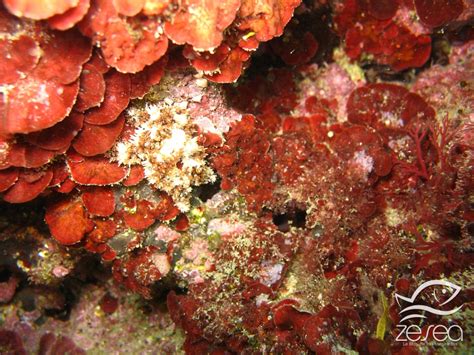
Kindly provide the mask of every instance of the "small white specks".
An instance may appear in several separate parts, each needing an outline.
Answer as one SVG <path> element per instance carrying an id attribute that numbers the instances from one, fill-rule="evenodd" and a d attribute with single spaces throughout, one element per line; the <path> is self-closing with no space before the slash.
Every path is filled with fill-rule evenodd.
<path id="1" fill-rule="evenodd" d="M 181 110 L 186 110 L 188 107 L 188 102 L 186 101 L 182 101 L 176 104 L 177 108 L 179 108 Z"/>
<path id="2" fill-rule="evenodd" d="M 256 306 L 258 307 L 264 303 L 268 303 L 269 299 L 267 294 L 263 293 L 264 294 L 260 294 L 255 298 Z"/>
<path id="3" fill-rule="evenodd" d="M 202 98 L 202 95 L 200 94 L 198 95 L 196 95 L 191 98 L 191 101 L 196 102 L 201 102 Z"/>
<path id="4" fill-rule="evenodd" d="M 374 160 L 371 156 L 367 155 L 366 151 L 365 150 L 362 150 L 355 152 L 351 162 L 360 173 L 360 174 L 363 178 L 365 182 L 366 181 L 368 176 L 373 169 L 374 167 Z"/>
<path id="5" fill-rule="evenodd" d="M 176 113 L 173 118 L 179 125 L 184 126 L 188 121 L 188 115 L 184 114 L 180 114 Z"/>
<path id="6" fill-rule="evenodd" d="M 392 112 L 385 112 L 385 111 L 381 113 L 382 119 L 384 123 L 387 127 L 394 127 L 399 128 L 404 126 L 404 123 L 402 119 Z"/>
<path id="7" fill-rule="evenodd" d="M 260 279 L 263 284 L 270 287 L 272 285 L 278 281 L 279 281 L 281 277 L 281 273 L 283 269 L 283 265 L 278 263 L 276 264 L 272 264 L 268 262 L 263 262 L 262 265 L 262 269 L 260 275 Z"/>
<path id="8" fill-rule="evenodd" d="M 202 78 L 198 79 L 196 81 L 197 86 L 204 88 L 206 88 L 208 85 L 208 81 L 206 79 Z"/>
<path id="9" fill-rule="evenodd" d="M 49 95 L 47 91 L 47 86 L 44 84 L 40 84 L 42 85 L 39 85 L 36 97 L 34 98 L 34 102 L 40 103 L 44 105 L 48 105 L 49 101 Z"/>

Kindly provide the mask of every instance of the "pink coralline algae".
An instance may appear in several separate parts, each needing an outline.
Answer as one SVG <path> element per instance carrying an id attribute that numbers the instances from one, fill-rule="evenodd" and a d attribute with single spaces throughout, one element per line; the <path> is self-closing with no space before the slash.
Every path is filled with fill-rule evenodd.
<path id="1" fill-rule="evenodd" d="M 4 0 L 0 7 L 0 354 L 160 353 L 213 354 L 386 354 L 469 353 L 473 346 L 474 275 L 472 271 L 474 222 L 473 197 L 474 85 L 473 2 L 469 0 L 312 0 L 200 0 L 58 0 L 52 1 Z M 413 293 L 418 292 L 415 307 L 443 310 L 404 317 Z M 449 342 L 440 340 L 440 329 L 451 329 Z"/>

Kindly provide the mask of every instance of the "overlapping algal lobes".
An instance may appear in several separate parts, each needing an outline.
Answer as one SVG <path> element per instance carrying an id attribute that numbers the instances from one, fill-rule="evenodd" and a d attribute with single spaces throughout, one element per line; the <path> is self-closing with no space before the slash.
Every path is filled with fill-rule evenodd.
<path id="1" fill-rule="evenodd" d="M 233 82 L 239 77 L 253 50 L 257 49 L 259 43 L 280 35 L 300 1 L 271 2 L 242 2 L 189 1 L 177 3 L 168 1 L 5 1 L 1 10 L 0 121 L 0 164 L 2 179 L 0 188 L 7 202 L 20 203 L 32 200 L 47 189 L 71 190 L 74 184 L 101 185 L 117 184 L 130 174 L 100 156 L 110 149 L 124 129 L 124 118 L 121 114 L 132 99 L 144 96 L 150 86 L 159 82 L 167 62 L 169 48 L 184 44 L 183 54 L 192 66 L 205 72 L 205 77 L 214 82 Z M 83 177 L 84 166 L 104 169 L 107 179 Z"/>
<path id="2" fill-rule="evenodd" d="M 185 58 L 197 69 L 205 72 L 205 77 L 214 82 L 233 82 L 238 78 L 250 56 L 250 52 L 256 49 L 260 41 L 266 41 L 281 34 L 299 1 L 253 3 L 202 1 L 176 3 L 169 1 L 72 1 L 6 1 L 1 9 L 0 122 L 0 190 L 5 201 L 12 203 L 27 202 L 48 191 L 54 191 L 67 195 L 78 186 L 83 190 L 88 186 L 106 186 L 139 181 L 140 167 L 122 167 L 103 156 L 120 136 L 124 136 L 125 120 L 123 113 L 131 99 L 143 97 L 152 85 L 159 82 L 168 60 L 168 47 L 183 45 Z M 76 236 L 69 236 L 65 244 L 76 243 L 87 229 L 86 223 L 78 227 Z M 52 233 L 61 240 L 60 232 Z"/>
<path id="3" fill-rule="evenodd" d="M 0 195 L 5 203 L 20 204 L 41 198 L 45 205 L 44 221 L 62 256 L 71 250 L 95 254 L 112 270 L 114 281 L 150 300 L 158 281 L 174 282 L 187 293 L 168 291 L 167 304 L 172 321 L 187 333 L 183 348 L 189 354 L 257 353 L 263 349 L 286 354 L 313 352 L 323 354 L 353 350 L 374 354 L 385 353 L 412 354 L 418 350 L 392 342 L 398 316 L 394 303 L 386 304 L 393 291 L 408 294 L 421 279 L 461 274 L 472 256 L 472 201 L 468 195 L 472 187 L 473 31 L 463 29 L 474 13 L 471 0 L 335 0 L 329 1 L 269 0 L 4 0 L 0 5 Z M 45 333 L 39 345 L 52 353 L 63 348 L 83 353 L 76 339 Z M 435 64 L 436 38 L 445 33 L 453 48 L 445 53 L 448 66 Z M 0 330 L 0 348 L 24 350 L 21 338 L 9 330 Z M 210 183 L 220 191 L 207 201 L 193 188 Z M 12 299 L 19 281 L 13 277 L 5 283 L 3 299 Z M 460 302 L 472 307 L 468 294 Z"/>

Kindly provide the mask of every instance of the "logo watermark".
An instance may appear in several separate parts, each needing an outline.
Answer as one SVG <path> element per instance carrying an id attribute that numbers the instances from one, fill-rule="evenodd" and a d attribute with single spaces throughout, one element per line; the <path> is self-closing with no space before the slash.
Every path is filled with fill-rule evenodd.
<path id="1" fill-rule="evenodd" d="M 463 340 L 463 330 L 459 325 L 455 324 L 448 326 L 441 324 L 431 324 L 426 328 L 415 324 L 403 323 L 409 320 L 417 319 L 422 320 L 427 318 L 426 314 L 429 313 L 440 316 L 449 316 L 459 311 L 463 306 L 456 307 L 446 311 L 444 306 L 447 305 L 461 292 L 461 287 L 445 280 L 433 280 L 422 283 L 409 298 L 395 293 L 396 300 L 399 306 L 402 306 L 400 301 L 404 301 L 406 304 L 399 313 L 401 318 L 397 327 L 400 331 L 395 340 L 402 342 L 410 342 L 412 343 L 434 341 L 439 343 L 444 342 L 456 343 Z M 451 296 L 446 300 L 435 307 L 423 304 L 419 304 L 420 300 L 420 294 L 429 287 L 439 287 L 444 295 L 447 291 L 447 287 L 452 292 Z M 438 301 L 435 293 L 434 298 Z M 445 309 L 438 309 L 442 307 Z"/>

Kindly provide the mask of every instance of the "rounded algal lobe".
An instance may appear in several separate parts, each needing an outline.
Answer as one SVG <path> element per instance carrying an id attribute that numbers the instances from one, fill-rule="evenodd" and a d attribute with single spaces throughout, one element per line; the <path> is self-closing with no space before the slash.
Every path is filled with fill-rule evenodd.
<path id="1" fill-rule="evenodd" d="M 433 109 L 425 101 L 421 96 L 410 92 L 405 88 L 401 86 L 392 84 L 370 84 L 353 91 L 347 103 L 348 119 L 351 123 L 365 124 L 382 129 L 405 129 L 412 121 L 417 122 L 430 121 L 434 119 L 435 113 Z"/>
<path id="2" fill-rule="evenodd" d="M 70 9 L 63 13 L 48 18 L 48 24 L 52 29 L 64 31 L 70 29 L 83 19 L 87 13 L 90 7 L 91 0 L 79 0 L 78 5 Z"/>
<path id="3" fill-rule="evenodd" d="M 50 128 L 45 129 L 41 131 L 32 133 L 25 136 L 26 141 L 38 147 L 49 150 L 61 150 L 68 147 L 72 141 L 81 130 L 83 126 L 84 116 L 76 112 L 72 112 L 67 118 Z"/>
<path id="4" fill-rule="evenodd" d="M 19 173 L 18 169 L 14 168 L 8 168 L 6 169 L 0 170 L 0 192 L 3 192 L 9 188 L 18 181 Z"/>
<path id="5" fill-rule="evenodd" d="M 144 6 L 146 1 L 144 0 L 112 0 L 113 4 L 115 8 L 119 14 L 132 17 L 133 16 L 137 15 L 142 10 Z"/>
<path id="6" fill-rule="evenodd" d="M 222 2 L 217 2 L 212 0 L 200 1 L 195 1 L 191 0 L 183 3 L 183 8 L 173 16 L 170 20 L 165 23 L 164 30 L 167 36 L 176 44 L 188 44 L 198 51 L 209 51 L 218 47 L 221 43 L 223 39 L 223 32 L 234 20 L 238 9 L 241 4 L 241 0 L 229 0 Z"/>
<path id="7" fill-rule="evenodd" d="M 418 22 L 412 19 L 413 6 L 408 3 L 397 1 L 388 2 L 382 1 L 348 0 L 341 3 L 336 12 L 335 21 L 337 30 L 345 40 L 345 51 L 352 60 L 359 60 L 363 59 L 380 64 L 388 66 L 396 71 L 402 71 L 411 68 L 418 68 L 424 66 L 431 54 L 431 43 L 430 30 Z"/>
<path id="8" fill-rule="evenodd" d="M 86 352 L 75 344 L 71 339 L 65 336 L 61 335 L 55 335 L 52 333 L 46 333 L 41 337 L 38 352 L 40 354 L 50 354 L 65 353 L 77 355 L 85 355 Z"/>
<path id="9" fill-rule="evenodd" d="M 145 176 L 143 167 L 140 165 L 133 165 L 130 167 L 130 171 L 129 176 L 121 183 L 125 186 L 132 186 L 136 185 L 141 182 L 144 178 Z"/>
<path id="10" fill-rule="evenodd" d="M 431 27 L 437 27 L 442 26 L 454 20 L 463 12 L 464 8 L 464 4 L 462 0 L 416 0 L 414 1 L 417 13 L 420 18 L 422 22 Z"/>
<path id="11" fill-rule="evenodd" d="M 238 26 L 239 29 L 245 31 L 251 31 L 255 32 L 256 39 L 261 42 L 267 41 L 282 34 L 285 27 L 293 15 L 294 9 L 300 4 L 300 0 L 286 0 L 282 1 L 266 0 L 260 2 L 255 0 L 243 0 L 239 10 L 238 15 L 241 20 Z"/>
<path id="12" fill-rule="evenodd" d="M 0 329 L 0 348 L 6 353 L 16 354 L 21 355 L 28 354 L 25 350 L 21 339 L 17 333 L 13 331 L 5 329 Z"/>
<path id="13" fill-rule="evenodd" d="M 37 197 L 39 195 L 48 187 L 53 175 L 52 171 L 48 170 L 43 172 L 43 171 L 36 172 L 32 171 L 21 171 L 15 184 L 5 191 L 3 195 L 4 200 L 10 203 L 22 203 L 30 201 Z"/>
<path id="14" fill-rule="evenodd" d="M 54 158 L 55 152 L 49 150 L 43 149 L 28 143 L 21 142 L 17 142 L 10 147 L 8 154 L 7 161 L 9 166 L 12 166 L 28 168 L 38 168 L 50 162 Z"/>
<path id="15" fill-rule="evenodd" d="M 390 19 L 394 16 L 398 9 L 400 1 L 398 0 L 370 0 L 368 6 L 369 14 L 379 20 L 383 20 Z"/>
<path id="16" fill-rule="evenodd" d="M 80 242 L 87 232 L 90 232 L 94 226 L 93 222 L 87 217 L 86 211 L 80 199 L 65 198 L 52 203 L 48 206 L 45 217 L 45 220 L 49 227 L 52 235 L 58 242 L 64 245 L 71 245 Z"/>
<path id="17" fill-rule="evenodd" d="M 77 30 L 63 31 L 65 32 L 52 31 L 42 38 L 40 42 L 40 46 L 43 53 L 39 62 L 33 73 L 37 78 L 46 81 L 54 81 L 63 84 L 69 84 L 77 80 L 82 70 L 82 65 L 90 59 L 92 52 L 92 47 L 88 39 L 80 35 Z"/>
<path id="18" fill-rule="evenodd" d="M 129 212 L 125 212 L 124 217 L 124 221 L 127 226 L 137 231 L 143 231 L 153 224 L 155 222 L 156 218 L 153 211 L 154 208 L 152 202 L 146 201 L 133 201 L 131 205 L 132 210 Z"/>
<path id="19" fill-rule="evenodd" d="M 79 88 L 79 81 L 65 86 L 54 81 L 44 81 L 30 76 L 28 78 L 19 80 L 11 91 L 7 95 L 3 95 L 3 99 L 7 107 L 3 113 L 6 119 L 0 127 L 0 133 L 6 134 L 35 132 L 50 127 L 63 120 L 71 111 L 75 101 Z"/>
<path id="20" fill-rule="evenodd" d="M 99 106 L 88 111 L 85 116 L 85 122 L 90 124 L 101 125 L 105 125 L 115 121 L 120 114 L 128 105 L 130 98 L 131 83 L 129 74 L 123 74 L 113 71 L 106 74 L 104 78 L 105 80 L 105 89 L 104 100 Z"/>
<path id="21" fill-rule="evenodd" d="M 80 88 L 75 106 L 75 110 L 83 112 L 94 107 L 100 106 L 100 104 L 104 101 L 105 95 L 106 84 L 103 76 L 101 72 L 94 66 L 90 64 L 86 64 L 81 74 L 80 81 Z"/>
<path id="22" fill-rule="evenodd" d="M 55 15 L 61 14 L 78 5 L 79 0 L 9 0 L 5 0 L 4 4 L 9 11 L 16 16 L 20 17 L 24 17 L 36 20 L 43 20 Z"/>
<path id="23" fill-rule="evenodd" d="M 93 157 L 89 158 L 83 157 L 78 160 L 68 159 L 67 162 L 71 177 L 74 181 L 82 185 L 97 185 L 99 186 L 116 184 L 122 181 L 128 175 L 128 169 L 120 166 L 118 164 L 110 162 L 107 158 L 99 156 L 100 157 Z"/>
<path id="24" fill-rule="evenodd" d="M 272 43 L 272 47 L 276 54 L 281 57 L 285 64 L 290 65 L 298 65 L 305 64 L 311 60 L 315 55 L 318 49 L 318 43 L 314 37 L 310 32 L 305 32 L 302 38 L 296 38 L 291 33 L 287 36 L 283 36 Z"/>
<path id="25" fill-rule="evenodd" d="M 5 35 L 2 39 L 2 47 L 9 52 L 4 52 L 5 68 L 11 72 L 0 82 L 1 88 L 1 101 L 0 110 L 3 118 L 0 127 L 0 135 L 6 135 L 35 132 L 52 126 L 61 121 L 70 113 L 75 102 L 79 89 L 78 78 L 81 72 L 83 64 L 90 58 L 92 47 L 89 41 L 74 30 L 63 32 L 57 32 L 49 30 L 43 25 L 23 22 L 2 11 Z M 11 56 L 10 52 L 17 55 Z"/>
<path id="26" fill-rule="evenodd" d="M 86 189 L 82 195 L 82 200 L 84 205 L 88 212 L 92 215 L 103 217 L 107 217 L 114 213 L 115 207 L 115 201 L 114 194 L 112 188 L 108 187 L 91 187 Z"/>
<path id="27" fill-rule="evenodd" d="M 114 6 L 112 1 L 97 1 L 92 3 L 90 10 L 79 26 L 83 34 L 91 38 L 95 41 L 101 43 L 102 52 L 107 63 L 115 68 L 119 71 L 126 73 L 135 73 L 143 70 L 145 66 L 151 64 L 162 57 L 166 52 L 168 45 L 168 40 L 166 36 L 162 35 L 158 35 L 158 30 L 159 22 L 146 18 L 141 18 L 121 17 Z"/>
<path id="28" fill-rule="evenodd" d="M 10 84 L 16 82 L 21 76 L 30 72 L 38 63 L 40 56 L 40 49 L 37 43 L 31 38 L 25 35 L 21 35 L 19 38 L 10 40 L 4 38 L 0 40 L 0 48 L 1 52 L 0 57 L 0 78 L 2 84 Z"/>
<path id="29" fill-rule="evenodd" d="M 115 121 L 105 125 L 96 125 L 85 123 L 81 131 L 72 145 L 76 151 L 84 156 L 93 156 L 105 153 L 113 146 L 123 129 L 125 121 L 125 117 L 123 115 L 118 117 Z"/>

